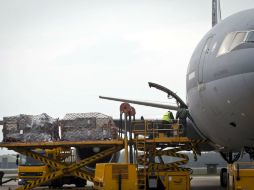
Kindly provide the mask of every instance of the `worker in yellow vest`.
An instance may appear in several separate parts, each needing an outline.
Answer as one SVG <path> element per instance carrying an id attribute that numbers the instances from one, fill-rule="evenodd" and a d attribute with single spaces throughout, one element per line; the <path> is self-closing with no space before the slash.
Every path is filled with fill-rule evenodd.
<path id="1" fill-rule="evenodd" d="M 169 131 L 173 129 L 171 128 L 172 126 L 168 124 L 172 124 L 174 119 L 173 113 L 170 111 L 169 111 L 164 114 L 162 119 L 163 129 L 167 129 L 167 131 L 165 133 L 168 137 L 171 136 L 171 131 Z"/>
<path id="2" fill-rule="evenodd" d="M 174 117 L 172 112 L 170 111 L 166 112 L 163 116 L 162 121 L 164 124 L 173 123 Z"/>

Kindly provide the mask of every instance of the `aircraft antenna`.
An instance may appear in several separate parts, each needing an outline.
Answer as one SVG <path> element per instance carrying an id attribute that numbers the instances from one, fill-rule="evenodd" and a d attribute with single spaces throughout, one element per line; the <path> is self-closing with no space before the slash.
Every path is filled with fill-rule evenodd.
<path id="1" fill-rule="evenodd" d="M 212 0 L 212 27 L 214 26 L 221 21 L 221 13 L 220 0 Z"/>

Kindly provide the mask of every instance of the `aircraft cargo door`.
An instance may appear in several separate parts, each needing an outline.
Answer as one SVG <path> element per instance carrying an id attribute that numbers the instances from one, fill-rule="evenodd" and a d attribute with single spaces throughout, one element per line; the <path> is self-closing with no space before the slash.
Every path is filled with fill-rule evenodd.
<path id="1" fill-rule="evenodd" d="M 198 81 L 199 83 L 203 83 L 204 82 L 203 79 L 203 75 L 204 65 L 206 61 L 206 59 L 208 56 L 211 50 L 211 44 L 213 37 L 214 36 L 210 36 L 206 41 L 204 46 L 203 47 L 202 54 L 201 52 L 198 68 Z"/>

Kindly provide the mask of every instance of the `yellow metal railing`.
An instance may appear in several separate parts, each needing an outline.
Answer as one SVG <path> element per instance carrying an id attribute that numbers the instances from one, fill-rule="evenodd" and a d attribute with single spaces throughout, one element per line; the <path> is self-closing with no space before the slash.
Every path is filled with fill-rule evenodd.
<path id="1" fill-rule="evenodd" d="M 154 120 L 150 121 L 144 120 L 142 121 L 132 121 L 132 130 L 134 134 L 135 148 L 136 158 L 140 180 L 140 189 L 145 189 L 146 185 L 147 187 L 146 181 L 149 176 L 155 178 L 163 174 L 170 172 L 184 172 L 190 173 L 191 169 L 183 167 L 188 163 L 189 159 L 187 155 L 180 151 L 187 151 L 192 150 L 194 154 L 194 159 L 197 159 L 197 154 L 200 154 L 197 145 L 205 141 L 197 140 L 193 140 L 183 136 L 184 134 L 184 129 L 181 123 L 177 120 L 171 123 L 165 123 L 160 120 Z M 174 157 L 175 161 L 167 163 L 164 162 L 162 156 Z M 159 158 L 159 163 L 155 162 L 155 158 Z"/>

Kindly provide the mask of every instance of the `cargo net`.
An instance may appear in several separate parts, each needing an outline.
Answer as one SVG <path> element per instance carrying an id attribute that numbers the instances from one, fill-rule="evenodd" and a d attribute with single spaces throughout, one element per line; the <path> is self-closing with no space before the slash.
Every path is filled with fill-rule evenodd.
<path id="1" fill-rule="evenodd" d="M 92 112 L 88 113 L 67 113 L 61 122 L 61 136 L 62 136 L 61 140 L 66 141 L 73 141 L 94 140 L 98 140 L 113 139 L 117 138 L 117 129 L 112 118 L 112 117 L 96 112 Z"/>
<path id="2" fill-rule="evenodd" d="M 49 116 L 45 113 L 38 115 L 29 115 L 21 114 L 16 116 L 6 117 L 3 118 L 3 142 L 35 142 L 50 141 L 54 141 L 59 140 L 58 124 L 58 120 L 53 118 Z"/>

